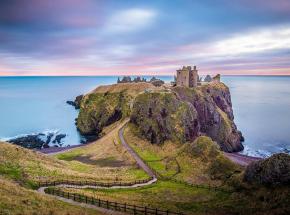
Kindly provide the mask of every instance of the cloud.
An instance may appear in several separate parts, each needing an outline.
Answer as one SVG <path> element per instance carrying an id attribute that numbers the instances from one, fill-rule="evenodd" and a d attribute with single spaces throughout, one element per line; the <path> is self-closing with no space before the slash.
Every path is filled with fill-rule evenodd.
<path id="1" fill-rule="evenodd" d="M 217 54 L 226 55 L 234 55 L 250 53 L 255 53 L 268 51 L 280 49 L 290 49 L 290 26 L 286 27 L 279 27 L 264 29 L 256 31 L 244 33 L 243 35 L 234 36 L 231 38 L 219 41 L 210 48 Z"/>
<path id="2" fill-rule="evenodd" d="M 122 11 L 119 12 L 115 14 L 108 20 L 107 25 L 107 30 L 110 32 L 127 32 L 136 31 L 147 27 L 151 24 L 152 24 L 154 19 L 157 15 L 155 11 L 146 9 L 133 8 L 135 9 L 130 9 Z"/>

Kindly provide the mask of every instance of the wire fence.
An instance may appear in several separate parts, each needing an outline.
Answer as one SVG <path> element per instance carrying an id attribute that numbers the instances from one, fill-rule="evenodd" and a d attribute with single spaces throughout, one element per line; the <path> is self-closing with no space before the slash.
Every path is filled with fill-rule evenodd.
<path id="1" fill-rule="evenodd" d="M 161 209 L 135 205 L 124 203 L 115 202 L 93 197 L 89 197 L 81 194 L 68 192 L 53 188 L 45 188 L 45 193 L 62 197 L 68 199 L 70 199 L 77 202 L 89 204 L 99 207 L 107 209 L 112 210 L 128 213 L 136 215 L 184 215 L 184 213 L 179 212 L 175 212 L 168 210 L 161 210 Z"/>

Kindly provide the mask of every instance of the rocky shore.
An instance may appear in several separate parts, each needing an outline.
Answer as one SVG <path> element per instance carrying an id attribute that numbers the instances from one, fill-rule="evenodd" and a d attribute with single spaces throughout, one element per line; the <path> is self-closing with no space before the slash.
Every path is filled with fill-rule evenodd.
<path id="1" fill-rule="evenodd" d="M 49 132 L 47 133 L 41 133 L 25 135 L 13 138 L 6 140 L 8 142 L 27 148 L 32 149 L 40 149 L 54 147 L 62 147 L 63 144 L 62 141 L 66 136 L 66 134 L 60 134 L 56 132 Z"/>

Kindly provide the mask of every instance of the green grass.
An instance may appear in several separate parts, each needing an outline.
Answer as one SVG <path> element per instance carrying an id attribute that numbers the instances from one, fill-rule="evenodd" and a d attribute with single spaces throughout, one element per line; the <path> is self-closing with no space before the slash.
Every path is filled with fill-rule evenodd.
<path id="1" fill-rule="evenodd" d="M 74 160 L 74 158 L 82 154 L 80 150 L 71 150 L 73 151 L 69 151 L 64 153 L 57 154 L 53 157 L 55 157 L 60 160 L 70 161 Z"/>
<path id="2" fill-rule="evenodd" d="M 216 212 L 216 210 L 221 211 L 223 209 L 218 207 L 229 198 L 230 194 L 224 192 L 192 187 L 185 184 L 178 183 L 171 181 L 163 181 L 159 180 L 157 183 L 143 187 L 131 189 L 97 189 L 99 190 L 91 189 L 87 189 L 82 191 L 70 189 L 64 189 L 67 190 L 79 192 L 89 196 L 95 196 L 107 200 L 133 204 L 155 208 L 164 209 L 164 210 L 168 209 L 172 211 L 181 211 L 187 214 L 192 214 L 198 212 L 198 213 L 208 211 Z"/>
<path id="3" fill-rule="evenodd" d="M 22 172 L 20 166 L 16 164 L 7 162 L 8 163 L 1 163 L 0 166 L 0 175 L 5 175 L 12 179 L 18 180 L 21 179 L 22 175 Z"/>

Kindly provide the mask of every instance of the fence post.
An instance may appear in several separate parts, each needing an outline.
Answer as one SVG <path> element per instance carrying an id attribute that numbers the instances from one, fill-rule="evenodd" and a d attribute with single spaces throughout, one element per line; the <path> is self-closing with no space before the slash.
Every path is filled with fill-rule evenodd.
<path id="1" fill-rule="evenodd" d="M 92 201 L 91 201 L 94 206 L 94 197 L 92 197 Z"/>
<path id="2" fill-rule="evenodd" d="M 166 213 L 168 215 L 169 214 L 169 210 L 167 210 Z"/>
<path id="3" fill-rule="evenodd" d="M 109 209 L 109 203 L 107 199 L 106 203 L 107 205 L 107 209 Z"/>
<path id="4" fill-rule="evenodd" d="M 147 215 L 147 207 L 145 205 L 144 211 L 145 215 Z"/>
<path id="5" fill-rule="evenodd" d="M 68 199 L 70 199 L 70 193 L 68 192 L 67 191 L 68 195 Z"/>
<path id="6" fill-rule="evenodd" d="M 158 209 L 156 207 L 155 214 L 156 215 L 158 215 Z"/>
<path id="7" fill-rule="evenodd" d="M 126 213 L 126 206 L 127 206 L 125 202 L 124 206 L 124 210 Z"/>
<path id="8" fill-rule="evenodd" d="M 117 210 L 117 202 L 115 202 L 115 210 Z"/>
<path id="9" fill-rule="evenodd" d="M 102 200 L 98 199 L 98 204 L 99 208 L 101 205 L 101 201 Z"/>
<path id="10" fill-rule="evenodd" d="M 136 206 L 134 204 L 134 207 L 133 214 L 136 215 Z"/>
<path id="11" fill-rule="evenodd" d="M 85 201 L 87 204 L 87 196 L 85 196 Z"/>
<path id="12" fill-rule="evenodd" d="M 73 199 L 75 202 L 75 192 L 73 195 Z"/>

